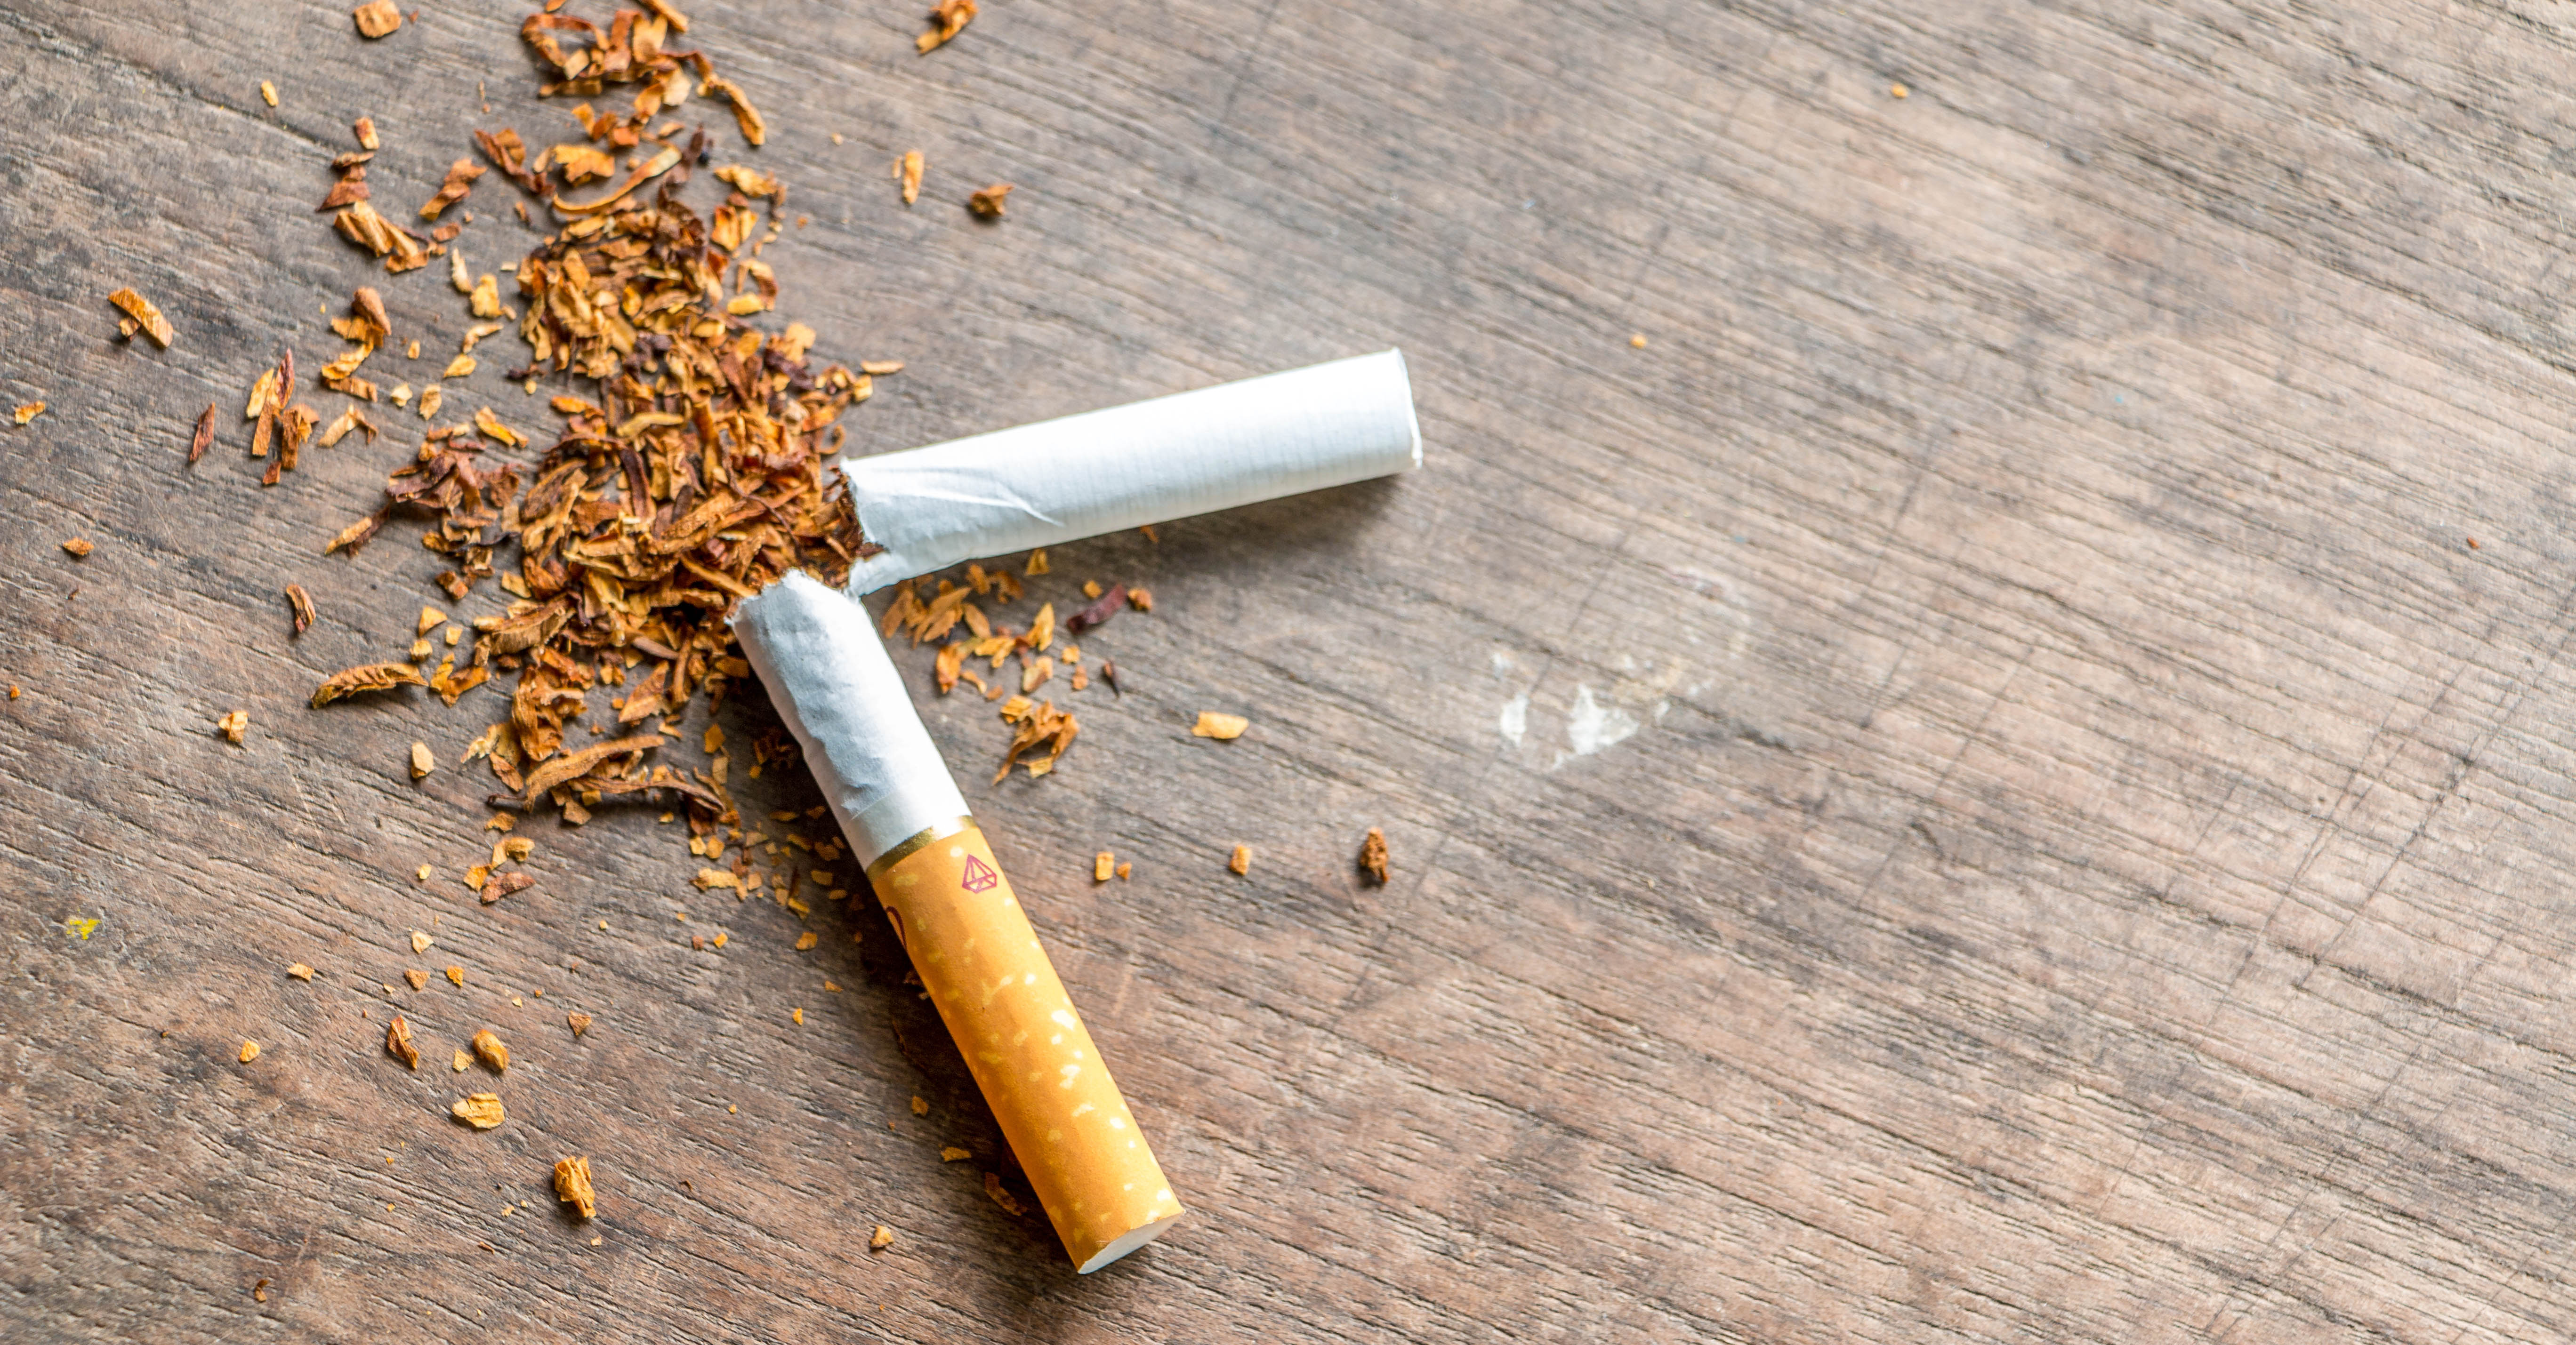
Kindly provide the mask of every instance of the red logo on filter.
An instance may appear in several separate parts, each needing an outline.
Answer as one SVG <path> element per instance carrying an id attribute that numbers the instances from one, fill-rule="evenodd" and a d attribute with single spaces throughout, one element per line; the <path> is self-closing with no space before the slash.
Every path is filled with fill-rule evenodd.
<path id="1" fill-rule="evenodd" d="M 994 869 L 981 861 L 979 857 L 969 855 L 962 873 L 961 884 L 966 891 L 981 893 L 990 890 L 999 883 L 999 876 Z"/>

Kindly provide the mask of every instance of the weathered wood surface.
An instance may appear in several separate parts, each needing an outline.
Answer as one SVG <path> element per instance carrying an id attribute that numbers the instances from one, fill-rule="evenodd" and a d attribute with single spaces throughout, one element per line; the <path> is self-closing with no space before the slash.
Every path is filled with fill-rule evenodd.
<path id="1" fill-rule="evenodd" d="M 995 0 L 949 50 L 916 58 L 914 6 L 692 4 L 692 35 L 771 112 L 770 167 L 814 222 L 767 252 L 825 356 L 910 360 L 852 424 L 888 448 L 1396 344 L 1412 357 L 1432 460 L 1419 476 L 1060 552 L 1054 597 L 1086 577 L 1150 582 L 1158 609 L 1098 633 L 1132 690 L 1078 696 L 1086 734 L 1054 780 L 983 785 L 1003 733 L 980 702 L 923 702 L 1196 1219 L 1112 1272 L 1077 1280 L 1044 1228 L 980 1194 L 999 1141 L 875 919 L 818 911 L 809 954 L 788 911 L 696 893 L 674 831 L 633 812 L 538 836 L 537 889 L 483 910 L 452 879 L 482 848 L 479 770 L 404 778 L 413 737 L 451 761 L 498 701 L 301 707 L 322 672 L 398 649 L 437 566 L 398 531 L 351 563 L 315 554 L 414 440 L 330 450 L 263 492 L 231 418 L 274 348 L 335 349 L 317 314 L 377 273 L 310 213 L 355 114 L 385 127 L 378 196 L 416 204 L 477 124 L 556 134 L 499 0 L 431 7 L 388 42 L 359 44 L 337 4 L 0 4 L 0 399 L 53 406 L 0 438 L 1 730 L 0 1321 L 10 1339 L 2546 1340 L 2576 1331 L 2563 1236 L 2576 1202 L 2571 626 L 2566 275 L 2576 40 L 2562 6 L 1904 5 L 1061 5 Z M 444 1053 L 487 1024 L 514 1044 L 504 1129 L 455 1126 Z M 384 981 L 454 959 L 469 984 L 392 995 L 431 1054 L 417 1076 L 383 1058 Z M 466 321 L 438 266 L 383 286 L 434 356 Z M 158 297 L 181 331 L 169 353 L 114 344 L 104 293 L 125 283 Z M 481 271 L 525 249 L 495 177 L 461 246 Z M 600 1174 L 595 1227 L 554 1213 L 547 1166 L 578 1150 Z M 1397 879 L 1361 887 L 1350 860 L 1367 825 L 1388 829 Z M 490 360 L 465 403 L 543 421 Z M 931 159 L 923 203 L 896 204 L 885 164 L 915 146 Z M 963 194 L 995 178 L 1021 184 L 999 227 L 969 223 Z M 185 429 L 213 398 L 227 446 L 183 471 Z M 1189 738 L 1199 708 L 1249 713 L 1241 742 Z M 309 585 L 323 621 L 290 640 L 280 585 Z M 1098 847 L 1134 858 L 1133 882 L 1089 882 Z M 773 773 L 751 797 L 806 807 L 811 786 Z M 210 722 L 247 708 L 247 749 Z"/>

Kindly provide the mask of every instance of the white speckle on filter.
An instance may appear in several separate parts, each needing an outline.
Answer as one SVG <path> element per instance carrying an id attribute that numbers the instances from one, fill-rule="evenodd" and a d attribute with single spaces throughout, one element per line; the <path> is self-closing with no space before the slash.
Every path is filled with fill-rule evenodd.
<path id="1" fill-rule="evenodd" d="M 1050 1020 L 1062 1027 L 1070 1029 L 1078 1025 L 1068 1009 L 1056 1009 L 1050 1015 Z"/>
<path id="2" fill-rule="evenodd" d="M 1524 691 L 1502 705 L 1497 723 L 1498 731 L 1507 742 L 1516 747 L 1522 743 L 1526 733 L 1529 703 L 1529 693 Z"/>
<path id="3" fill-rule="evenodd" d="M 1575 756 L 1591 755 L 1630 737 L 1639 729 L 1640 724 L 1633 716 L 1615 706 L 1605 706 L 1596 700 L 1587 684 L 1578 684 L 1575 700 L 1568 716 L 1567 731 L 1570 752 L 1559 756 L 1556 765 Z"/>

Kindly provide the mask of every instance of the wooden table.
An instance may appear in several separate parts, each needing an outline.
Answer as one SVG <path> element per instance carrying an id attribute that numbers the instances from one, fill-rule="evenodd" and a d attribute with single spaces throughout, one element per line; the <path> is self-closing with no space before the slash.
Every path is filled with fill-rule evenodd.
<path id="1" fill-rule="evenodd" d="M 442 265 L 388 279 L 312 212 L 357 114 L 383 127 L 379 198 L 416 203 L 481 126 L 572 138 L 514 37 L 527 3 L 430 4 L 388 40 L 359 42 L 343 5 L 10 2 L 0 103 L 0 401 L 50 404 L 0 445 L 0 800 L 0 1323 L 11 1340 L 2560 1340 L 2576 1329 L 2564 1236 L 2576 1198 L 2571 609 L 2568 246 L 2576 39 L 2548 7 L 2009 5 L 1048 4 L 995 0 L 950 47 L 917 57 L 915 5 L 689 3 L 690 34 L 770 115 L 756 154 L 702 101 L 721 150 L 785 177 L 796 227 L 765 254 L 824 358 L 907 361 L 851 419 L 855 445 L 887 449 L 1399 344 L 1412 361 L 1429 456 L 1417 476 L 1060 549 L 1041 597 L 1092 579 L 1150 584 L 1157 606 L 1095 633 L 1128 689 L 1073 694 L 1085 732 L 1056 778 L 985 784 L 1006 733 L 984 701 L 931 695 L 923 650 L 904 667 L 1194 1218 L 1128 1263 L 1078 1279 L 1043 1224 L 985 1198 L 1008 1154 L 875 912 L 710 895 L 650 809 L 534 826 L 536 888 L 485 909 L 456 880 L 486 850 L 483 771 L 454 761 L 501 703 L 405 696 L 307 711 L 320 675 L 400 652 L 440 562 L 399 526 L 353 561 L 318 554 L 419 438 L 340 445 L 263 491 L 235 409 L 282 342 L 318 365 L 352 285 L 376 282 L 432 377 L 467 320 Z M 510 336 L 450 401 L 552 431 Z M 509 269 L 532 241 L 488 177 L 460 247 L 476 271 Z M 169 352 L 113 340 L 116 286 L 156 297 L 180 333 Z M 558 1213 L 547 1172 L 568 1152 L 596 1165 L 599 1219 Z M 512 1043 L 506 1080 L 445 1061 L 480 1026 Z M 446 1116 L 469 1087 L 504 1093 L 510 1123 L 476 1134 Z M 763 811 L 817 801 L 793 768 L 744 786 Z M 1387 830 L 1395 881 L 1364 885 L 1352 860 L 1366 827 Z M 1019 184 L 999 225 L 971 222 L 962 198 L 995 179 Z M 930 164 L 920 204 L 896 200 L 888 160 L 919 147 Z M 414 1075 L 380 1047 L 397 1007 L 430 1055 Z M 775 722 L 753 693 L 716 716 L 737 740 Z M 1240 742 L 1190 737 L 1199 709 L 1248 714 Z M 187 429 L 213 399 L 221 446 L 187 470 Z M 311 589 L 322 620 L 290 639 L 286 583 Z M 400 971 L 454 962 L 469 978 L 413 992 Z M 1137 864 L 1129 882 L 1090 881 L 1099 848 Z"/>

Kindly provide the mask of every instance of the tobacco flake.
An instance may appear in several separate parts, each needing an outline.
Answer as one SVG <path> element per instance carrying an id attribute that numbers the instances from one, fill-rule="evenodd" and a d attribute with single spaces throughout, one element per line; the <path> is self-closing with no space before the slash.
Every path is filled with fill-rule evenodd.
<path id="1" fill-rule="evenodd" d="M 506 1073 L 509 1063 L 509 1051 L 505 1044 L 490 1029 L 482 1029 L 477 1031 L 471 1039 L 472 1048 L 477 1058 L 497 1073 Z"/>
<path id="2" fill-rule="evenodd" d="M 1228 868 L 1237 876 L 1248 875 L 1251 859 L 1251 851 L 1248 846 L 1238 845 L 1233 848 Z"/>
<path id="3" fill-rule="evenodd" d="M 1192 731 L 1195 736 L 1224 740 L 1237 739 L 1248 727 L 1249 720 L 1245 717 L 1201 711 Z"/>
<path id="4" fill-rule="evenodd" d="M 310 627 L 316 618 L 316 613 L 308 592 L 299 584 L 288 584 L 284 592 L 290 605 L 295 633 L 300 635 Z"/>
<path id="5" fill-rule="evenodd" d="M 108 296 L 110 302 L 125 312 L 139 328 L 159 348 L 166 349 L 172 344 L 175 334 L 171 325 L 157 307 L 132 288 L 120 288 Z"/>
<path id="6" fill-rule="evenodd" d="M 197 462 L 212 443 L 218 407 L 217 403 L 211 402 L 199 419 L 190 443 L 187 460 L 191 464 Z"/>
<path id="7" fill-rule="evenodd" d="M 575 1012 L 567 1015 L 567 1024 L 577 1039 L 586 1034 L 594 1021 L 591 1015 Z"/>
<path id="8" fill-rule="evenodd" d="M 33 401 L 17 405 L 13 413 L 15 424 L 24 426 L 46 410 L 46 403 L 42 401 Z"/>
<path id="9" fill-rule="evenodd" d="M 386 690 L 405 685 L 422 685 L 425 681 L 417 669 L 406 663 L 387 662 L 354 667 L 332 674 L 318 686 L 310 701 L 311 708 L 318 709 L 336 700 L 366 692 Z"/>
<path id="10" fill-rule="evenodd" d="M 1382 886 L 1387 883 L 1389 875 L 1389 855 L 1382 829 L 1373 827 L 1368 830 L 1359 860 L 1359 867 L 1371 876 L 1376 884 Z"/>
<path id="11" fill-rule="evenodd" d="M 436 764 L 433 754 L 424 742 L 414 740 L 409 751 L 409 768 L 412 779 L 417 780 L 423 779 L 435 770 Z"/>
<path id="12" fill-rule="evenodd" d="M 998 1173 L 987 1170 L 984 1174 L 984 1188 L 987 1195 L 1006 1212 L 1014 1216 L 1023 1216 L 1028 1212 L 1027 1207 L 1004 1186 Z"/>
<path id="13" fill-rule="evenodd" d="M 380 39 L 398 30 L 404 20 L 399 6 L 392 0 L 370 0 L 352 11 L 356 27 L 363 37 L 370 39 Z"/>
<path id="14" fill-rule="evenodd" d="M 1065 623 L 1066 633 L 1073 635 L 1079 635 L 1106 622 L 1129 600 L 1131 590 L 1122 583 L 1114 586 L 1094 602 L 1072 615 Z"/>
<path id="15" fill-rule="evenodd" d="M 402 1015 L 396 1013 L 387 1029 L 385 1041 L 387 1051 L 415 1071 L 418 1069 L 419 1053 L 414 1043 L 410 1026 Z M 420 987 L 415 982 L 415 990 Z"/>
<path id="16" fill-rule="evenodd" d="M 448 208 L 465 199 L 474 184 L 487 170 L 469 159 L 459 158 L 452 163 L 439 190 L 421 207 L 420 214 L 424 220 L 434 221 Z"/>
<path id="17" fill-rule="evenodd" d="M 228 741 L 237 745 L 243 743 L 248 723 L 248 717 L 245 711 L 236 709 L 216 719 L 217 728 Z"/>
<path id="18" fill-rule="evenodd" d="M 967 204 L 970 211 L 980 217 L 991 219 L 1002 218 L 1005 213 L 1005 199 L 1015 188 L 1015 184 L 997 183 L 975 191 L 970 196 Z"/>
<path id="19" fill-rule="evenodd" d="M 938 0 L 929 12 L 930 28 L 916 37 L 917 54 L 926 54 L 956 37 L 978 13 L 977 0 Z"/>
<path id="20" fill-rule="evenodd" d="M 495 1093 L 474 1093 L 454 1103 L 451 1109 L 452 1115 L 478 1130 L 486 1130 L 498 1127 L 506 1120 L 503 1104 Z"/>
<path id="21" fill-rule="evenodd" d="M 918 200 L 926 160 L 921 150 L 912 150 L 904 153 L 893 165 L 893 177 L 899 182 L 901 197 L 905 205 L 911 206 Z M 872 375 L 875 369 L 865 369 Z"/>
<path id="22" fill-rule="evenodd" d="M 596 1200 L 589 1159 L 577 1156 L 561 1159 L 554 1165 L 553 1174 L 554 1187 L 560 1202 L 573 1204 L 579 1217 L 587 1219 L 596 1217 Z"/>
<path id="23" fill-rule="evenodd" d="M 77 537 L 61 542 L 61 549 L 77 559 L 89 556 L 95 550 L 95 545 L 86 539 Z"/>

